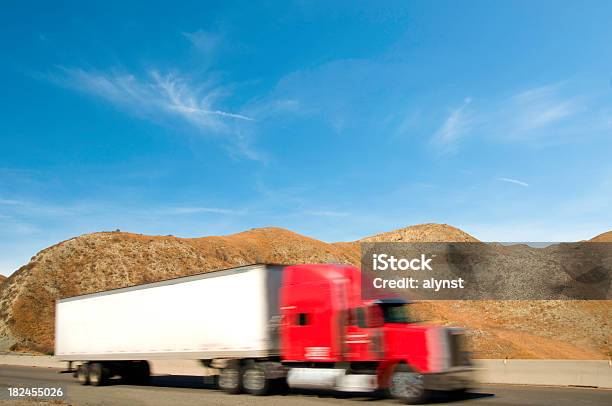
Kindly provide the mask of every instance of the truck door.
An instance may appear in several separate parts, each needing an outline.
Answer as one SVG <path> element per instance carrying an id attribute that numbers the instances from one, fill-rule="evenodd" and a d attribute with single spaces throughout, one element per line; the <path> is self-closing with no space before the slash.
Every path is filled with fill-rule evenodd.
<path id="1" fill-rule="evenodd" d="M 371 361 L 383 358 L 382 335 L 382 315 L 378 306 L 362 306 L 349 309 L 346 330 L 344 338 L 345 357 L 347 361 Z"/>
<path id="2" fill-rule="evenodd" d="M 335 362 L 340 361 L 342 354 L 342 343 L 340 338 L 343 328 L 340 318 L 342 312 L 338 311 L 338 301 L 332 281 L 325 280 L 319 282 L 296 285 L 285 286 L 283 295 L 286 299 L 281 309 L 283 317 L 281 329 L 282 359 L 289 361 Z"/>

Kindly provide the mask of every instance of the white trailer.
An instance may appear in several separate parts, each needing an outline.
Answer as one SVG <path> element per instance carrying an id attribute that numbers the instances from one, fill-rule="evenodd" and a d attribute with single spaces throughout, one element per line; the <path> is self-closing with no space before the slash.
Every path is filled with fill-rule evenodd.
<path id="1" fill-rule="evenodd" d="M 148 360 L 167 358 L 202 360 L 207 366 L 212 362 L 229 362 L 233 359 L 269 359 L 274 362 L 279 355 L 278 321 L 280 317 L 279 300 L 282 266 L 270 265 L 253 265 L 184 277 L 158 282 L 61 299 L 56 304 L 55 355 L 59 360 L 83 362 L 75 372 L 81 383 L 99 385 L 111 376 L 119 375 L 141 381 L 149 376 Z"/>

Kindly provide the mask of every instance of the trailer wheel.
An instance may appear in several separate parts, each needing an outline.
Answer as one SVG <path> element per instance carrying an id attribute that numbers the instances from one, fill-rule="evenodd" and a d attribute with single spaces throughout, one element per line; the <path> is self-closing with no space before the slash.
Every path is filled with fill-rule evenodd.
<path id="1" fill-rule="evenodd" d="M 390 394 L 393 398 L 397 399 L 406 404 L 418 404 L 426 402 L 429 393 L 425 388 L 423 375 L 413 370 L 405 364 L 399 364 L 394 369 L 389 386 L 389 390 Z"/>
<path id="2" fill-rule="evenodd" d="M 226 367 L 220 370 L 218 382 L 219 388 L 230 394 L 239 394 L 242 390 L 242 384 L 241 380 L 242 376 L 240 363 L 237 361 L 229 361 Z"/>
<path id="3" fill-rule="evenodd" d="M 90 384 L 94 386 L 102 386 L 106 384 L 109 376 L 109 372 L 107 368 L 101 363 L 91 363 L 88 369 L 89 373 L 88 375 Z"/>
<path id="4" fill-rule="evenodd" d="M 129 384 L 140 385 L 147 385 L 150 380 L 150 367 L 148 361 L 128 361 L 121 364 L 121 368 L 120 373 L 124 381 Z"/>
<path id="5" fill-rule="evenodd" d="M 242 384 L 245 391 L 250 394 L 260 396 L 268 394 L 271 384 L 270 380 L 266 376 L 265 370 L 257 362 L 251 362 L 243 369 L 242 378 Z"/>
<path id="6" fill-rule="evenodd" d="M 82 364 L 77 367 L 76 376 L 76 377 L 81 385 L 87 385 L 90 383 L 89 380 L 89 376 L 88 365 L 86 364 Z"/>
<path id="7" fill-rule="evenodd" d="M 147 385 L 150 381 L 150 367 L 148 361 L 139 361 L 136 367 L 135 374 L 135 383 L 141 385 Z"/>
<path id="8" fill-rule="evenodd" d="M 281 395 L 286 395 L 290 392 L 290 388 L 287 382 L 287 378 L 277 378 L 279 379 L 274 379 L 272 382 L 272 389 L 271 389 L 273 393 Z"/>

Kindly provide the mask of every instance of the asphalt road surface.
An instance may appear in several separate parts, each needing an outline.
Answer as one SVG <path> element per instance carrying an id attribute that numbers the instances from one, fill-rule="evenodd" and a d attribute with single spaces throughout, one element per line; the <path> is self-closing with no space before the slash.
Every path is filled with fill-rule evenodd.
<path id="1" fill-rule="evenodd" d="M 332 392 L 292 391 L 287 395 L 279 395 L 260 397 L 245 395 L 229 395 L 213 389 L 202 381 L 202 377 L 166 375 L 153 377 L 151 386 L 124 385 L 119 380 L 103 387 L 80 386 L 70 374 L 59 374 L 57 369 L 0 365 L 0 390 L 7 394 L 7 388 L 15 386 L 48 387 L 55 385 L 63 385 L 69 397 L 60 403 L 0 400 L 0 406 L 21 404 L 31 406 L 36 405 L 67 404 L 79 406 L 90 405 L 127 405 L 131 406 L 146 405 L 159 406 L 208 405 L 278 405 L 313 406 L 332 405 L 357 406 L 362 405 L 379 406 L 399 404 L 393 400 Z M 466 404 L 485 405 L 612 405 L 612 390 L 583 388 L 519 386 L 501 385 L 486 385 L 471 391 L 458 400 L 439 395 L 434 396 L 432 404 L 461 405 Z"/>

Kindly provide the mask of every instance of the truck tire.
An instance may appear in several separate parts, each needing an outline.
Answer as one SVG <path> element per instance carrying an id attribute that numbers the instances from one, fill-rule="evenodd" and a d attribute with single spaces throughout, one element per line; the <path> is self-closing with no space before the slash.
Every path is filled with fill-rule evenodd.
<path id="1" fill-rule="evenodd" d="M 135 369 L 134 382 L 139 385 L 146 385 L 150 383 L 150 366 L 148 361 L 139 361 Z"/>
<path id="2" fill-rule="evenodd" d="M 87 385 L 90 383 L 89 380 L 89 376 L 88 365 L 86 364 L 82 364 L 77 367 L 76 376 L 76 377 L 78 381 L 81 385 Z"/>
<path id="3" fill-rule="evenodd" d="M 267 378 L 264 368 L 256 362 L 251 362 L 244 367 L 242 373 L 242 385 L 245 392 L 253 395 L 262 396 L 268 394 L 270 389 L 271 384 L 270 379 Z"/>
<path id="4" fill-rule="evenodd" d="M 230 394 L 237 394 L 241 393 L 242 389 L 242 384 L 241 380 L 242 376 L 242 369 L 240 363 L 237 361 L 229 361 L 226 367 L 222 369 L 219 374 L 218 384 L 220 389 Z"/>
<path id="5" fill-rule="evenodd" d="M 140 385 L 145 385 L 149 384 L 150 380 L 150 367 L 148 361 L 130 361 L 122 363 L 121 370 L 121 374 L 125 382 L 129 384 Z"/>
<path id="6" fill-rule="evenodd" d="M 209 376 L 204 376 L 203 379 L 203 384 L 208 387 L 216 389 L 221 389 L 219 386 L 219 375 L 211 375 Z"/>
<path id="7" fill-rule="evenodd" d="M 101 363 L 91 363 L 88 368 L 89 373 L 88 375 L 90 384 L 94 386 L 102 386 L 106 384 L 108 380 L 109 376 L 109 372 L 107 368 Z"/>
<path id="8" fill-rule="evenodd" d="M 423 375 L 415 371 L 405 364 L 398 364 L 395 368 L 391 377 L 388 390 L 391 397 L 399 400 L 405 404 L 417 404 L 426 403 L 430 392 L 425 389 Z"/>
<path id="9" fill-rule="evenodd" d="M 287 378 L 277 378 L 279 379 L 274 379 L 272 382 L 272 387 L 271 391 L 276 394 L 282 395 L 286 395 L 290 393 L 290 388 L 287 382 Z"/>
<path id="10" fill-rule="evenodd" d="M 458 401 L 463 400 L 467 398 L 467 393 L 469 389 L 470 388 L 460 388 L 462 389 L 458 389 L 447 392 L 447 397 L 451 399 L 453 401 Z"/>

